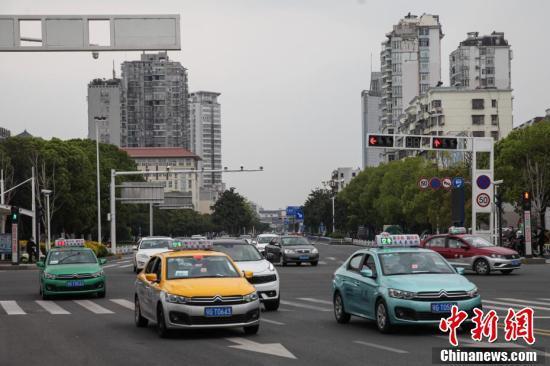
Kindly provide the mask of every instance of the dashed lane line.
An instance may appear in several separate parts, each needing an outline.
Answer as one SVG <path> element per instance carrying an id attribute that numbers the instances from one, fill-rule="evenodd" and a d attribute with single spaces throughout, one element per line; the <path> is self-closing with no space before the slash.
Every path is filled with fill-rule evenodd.
<path id="1" fill-rule="evenodd" d="M 409 352 L 405 350 L 400 349 L 386 346 L 378 344 L 368 342 L 360 341 L 356 340 L 358 341 L 354 341 L 354 343 L 359 344 L 370 347 L 388 351 L 400 354 L 408 354 Z"/>
<path id="2" fill-rule="evenodd" d="M 130 264 L 119 266 L 119 268 L 127 268 L 133 266 L 132 262 L 131 264 Z"/>
<path id="3" fill-rule="evenodd" d="M 511 304 L 507 302 L 498 301 L 490 300 L 483 300 L 483 303 L 487 303 L 491 304 L 502 305 L 513 307 L 520 307 L 523 305 L 519 304 Z M 536 306 L 530 306 L 530 308 L 537 310 L 541 310 L 550 311 L 550 308 L 548 307 Z"/>
<path id="4" fill-rule="evenodd" d="M 333 310 L 331 309 L 325 308 L 311 305 L 307 304 L 298 303 L 284 300 L 280 300 L 281 304 L 300 308 L 304 308 L 307 309 L 320 311 L 325 312 L 330 312 Z"/>
<path id="5" fill-rule="evenodd" d="M 542 302 L 538 301 L 526 300 L 511 298 L 497 298 L 497 300 L 507 301 L 512 302 L 521 303 L 532 304 L 541 305 L 550 306 L 550 302 Z"/>
<path id="6" fill-rule="evenodd" d="M 272 324 L 279 325 L 281 326 L 286 324 L 281 322 L 280 322 L 269 319 L 267 319 L 263 317 L 262 317 L 259 319 L 263 322 L 269 323 Z"/>
<path id="7" fill-rule="evenodd" d="M 334 304 L 330 301 L 323 300 L 312 298 L 302 297 L 304 298 L 298 298 L 298 300 L 306 301 L 308 302 L 312 302 L 321 304 L 330 305 L 332 306 Z"/>
<path id="8" fill-rule="evenodd" d="M 16 301 L 7 300 L 5 301 L 0 301 L 0 305 L 8 315 L 25 315 L 26 313 L 17 303 Z"/>

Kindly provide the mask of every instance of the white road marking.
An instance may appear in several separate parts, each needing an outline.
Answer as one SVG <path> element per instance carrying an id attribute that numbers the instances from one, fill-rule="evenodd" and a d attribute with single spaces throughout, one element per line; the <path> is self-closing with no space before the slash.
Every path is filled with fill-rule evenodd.
<path id="1" fill-rule="evenodd" d="M 285 325 L 285 323 L 280 322 L 264 318 L 265 317 L 261 317 L 261 319 L 260 320 L 267 323 L 278 325 Z"/>
<path id="2" fill-rule="evenodd" d="M 294 310 L 282 308 L 279 308 L 278 311 L 281 312 L 294 312 Z"/>
<path id="3" fill-rule="evenodd" d="M 70 314 L 70 312 L 64 309 L 54 302 L 52 301 L 46 301 L 38 300 L 35 302 L 39 305 L 44 309 L 51 314 L 55 315 L 59 315 Z"/>
<path id="4" fill-rule="evenodd" d="M 280 300 L 280 303 L 285 305 L 302 308 L 320 311 L 327 312 L 331 312 L 332 310 L 333 309 L 329 309 L 311 305 L 307 304 L 303 304 L 284 300 Z"/>
<path id="5" fill-rule="evenodd" d="M 116 267 L 119 265 L 117 264 L 113 264 L 109 265 L 105 265 L 101 268 L 107 269 L 106 268 Z"/>
<path id="6" fill-rule="evenodd" d="M 409 353 L 408 351 L 391 347 L 386 346 L 373 343 L 361 341 L 354 341 L 354 343 L 359 344 L 366 346 L 384 350 L 392 352 L 401 354 L 405 354 Z"/>
<path id="7" fill-rule="evenodd" d="M 507 302 L 498 301 L 488 300 L 483 300 L 483 303 L 486 303 L 500 305 L 506 305 L 512 307 L 520 307 L 523 305 L 519 304 L 511 304 Z M 536 306 L 530 306 L 530 308 L 537 310 L 545 310 L 550 311 L 550 308 L 546 307 Z"/>
<path id="8" fill-rule="evenodd" d="M 133 311 L 134 309 L 134 303 L 125 299 L 110 299 L 110 301 L 115 303 L 121 306 Z"/>
<path id="9" fill-rule="evenodd" d="M 472 345 L 476 347 L 503 348 L 523 348 L 527 349 L 531 351 L 537 352 L 537 354 L 542 355 L 547 357 L 550 356 L 550 353 L 549 353 L 532 348 L 529 348 L 528 346 L 520 344 L 508 342 L 492 342 L 494 343 L 486 342 L 480 342 L 467 338 L 459 337 L 458 340 L 459 344 L 463 343 Z M 450 337 L 446 336 L 435 336 L 438 338 L 444 339 L 448 341 Z"/>
<path id="10" fill-rule="evenodd" d="M 319 261 L 318 264 L 325 265 L 328 263 L 324 261 Z"/>
<path id="11" fill-rule="evenodd" d="M 331 260 L 335 261 L 337 259 L 334 257 L 326 257 L 327 260 Z"/>
<path id="12" fill-rule="evenodd" d="M 25 315 L 26 313 L 17 303 L 16 301 L 0 301 L 0 304 L 8 315 Z"/>
<path id="13" fill-rule="evenodd" d="M 550 306 L 550 302 L 544 302 L 528 300 L 524 300 L 512 298 L 496 298 L 499 300 L 508 301 L 513 302 L 530 304 L 543 305 Z"/>
<path id="14" fill-rule="evenodd" d="M 133 266 L 133 264 L 129 264 L 125 265 L 119 266 L 119 268 L 127 268 Z"/>
<path id="15" fill-rule="evenodd" d="M 303 297 L 305 298 L 298 298 L 298 300 L 306 301 L 311 302 L 323 304 L 330 305 L 332 306 L 334 304 L 330 301 L 323 300 L 312 298 L 307 298 Z"/>
<path id="16" fill-rule="evenodd" d="M 228 346 L 232 348 L 245 350 L 253 352 L 262 353 L 285 358 L 296 359 L 296 357 L 290 352 L 280 343 L 271 343 L 263 344 L 259 343 L 243 338 L 233 337 L 235 338 L 227 338 L 225 339 L 238 345 Z"/>
<path id="17" fill-rule="evenodd" d="M 96 314 L 112 314 L 113 312 L 89 300 L 74 300 L 74 302 L 92 312 Z"/>

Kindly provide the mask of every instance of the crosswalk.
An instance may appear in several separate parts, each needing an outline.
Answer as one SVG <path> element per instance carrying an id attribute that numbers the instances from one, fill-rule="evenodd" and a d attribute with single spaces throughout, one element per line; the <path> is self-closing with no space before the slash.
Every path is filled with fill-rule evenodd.
<path id="1" fill-rule="evenodd" d="M 89 300 L 76 300 L 59 302 L 38 300 L 29 302 L 19 302 L 12 300 L 4 300 L 0 301 L 0 316 L 7 315 L 7 316 L 18 315 L 27 315 L 35 313 L 43 313 L 44 311 L 52 315 L 70 315 L 83 310 L 99 315 L 114 314 L 121 310 L 134 310 L 134 304 L 130 301 L 126 299 L 111 299 L 106 301 L 102 301 L 101 304 L 95 301 Z M 76 308 L 73 304 L 79 305 Z M 109 306 L 112 304 L 117 306 Z"/>

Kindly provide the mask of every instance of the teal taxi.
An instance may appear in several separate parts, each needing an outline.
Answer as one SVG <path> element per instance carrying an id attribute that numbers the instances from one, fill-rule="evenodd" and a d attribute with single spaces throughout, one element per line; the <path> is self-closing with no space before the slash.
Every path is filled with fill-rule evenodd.
<path id="1" fill-rule="evenodd" d="M 335 271 L 333 278 L 333 300 L 335 319 L 340 323 L 347 323 L 352 315 L 374 320 L 379 330 L 384 333 L 390 332 L 396 325 L 419 324 L 438 324 L 441 318 L 450 316 L 453 305 L 467 312 L 470 318 L 474 316 L 473 308 L 482 308 L 481 298 L 475 285 L 463 276 L 463 269 L 459 268 L 455 269 L 439 254 L 431 250 L 419 248 L 420 240 L 418 235 L 391 235 L 384 233 L 376 236 L 375 243 L 370 247 L 355 252 Z"/>
<path id="2" fill-rule="evenodd" d="M 104 272 L 101 266 L 106 263 L 104 258 L 98 259 L 92 249 L 84 248 L 84 240 L 80 239 L 57 239 L 55 243 L 54 247 L 49 250 L 45 259 L 37 262 L 39 270 L 40 294 L 45 301 L 55 295 L 95 294 L 99 297 L 105 297 L 106 293 L 106 280 Z"/>

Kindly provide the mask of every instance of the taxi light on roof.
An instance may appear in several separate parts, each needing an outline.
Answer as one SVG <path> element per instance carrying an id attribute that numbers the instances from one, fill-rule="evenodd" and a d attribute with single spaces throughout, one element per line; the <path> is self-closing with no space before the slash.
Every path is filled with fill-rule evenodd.
<path id="1" fill-rule="evenodd" d="M 190 240 L 174 240 L 171 244 L 170 248 L 177 251 L 182 250 L 212 250 L 213 248 L 212 242 L 207 240 L 194 240 L 188 239 Z"/>
<path id="2" fill-rule="evenodd" d="M 449 228 L 449 234 L 466 234 L 467 232 L 466 228 L 464 227 L 457 227 L 453 226 Z"/>
<path id="3" fill-rule="evenodd" d="M 375 236 L 375 240 L 372 246 L 379 247 L 418 247 L 420 244 L 420 238 L 417 234 L 413 234 L 391 235 L 385 232 Z"/>
<path id="4" fill-rule="evenodd" d="M 84 247 L 85 241 L 84 239 L 69 239 L 61 238 L 55 240 L 54 247 Z"/>

